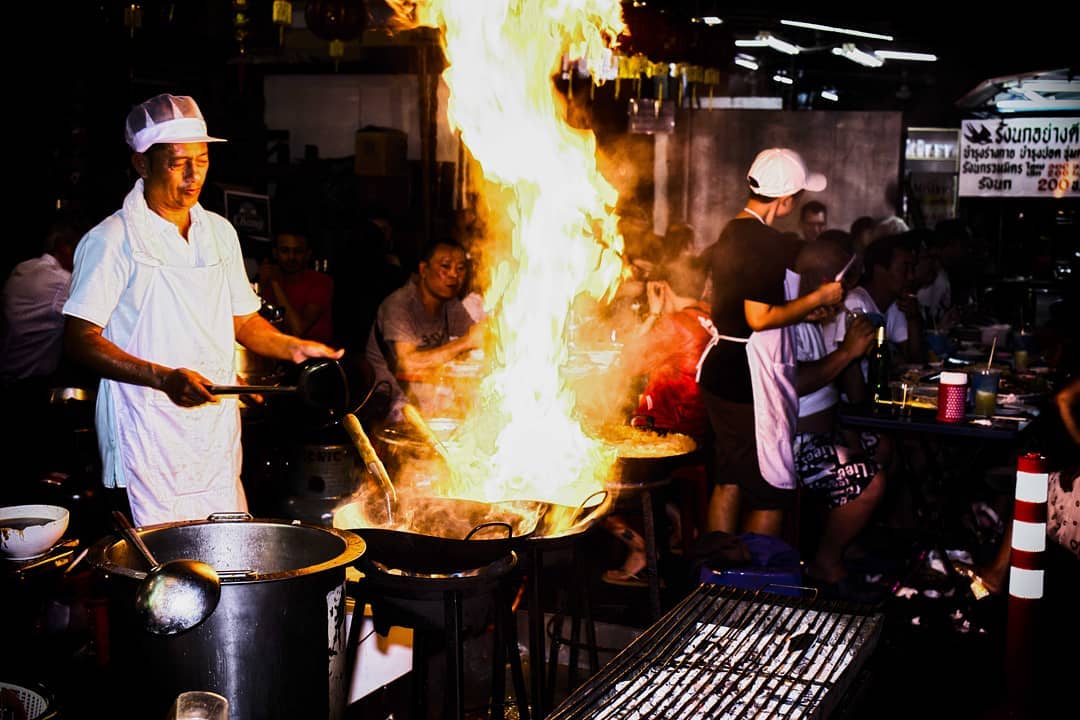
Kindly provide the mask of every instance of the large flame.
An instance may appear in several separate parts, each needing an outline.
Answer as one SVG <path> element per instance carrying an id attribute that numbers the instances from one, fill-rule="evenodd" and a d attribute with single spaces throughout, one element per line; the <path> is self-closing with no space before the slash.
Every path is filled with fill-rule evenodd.
<path id="1" fill-rule="evenodd" d="M 482 169 L 488 187 L 497 188 L 486 200 L 510 220 L 511 230 L 501 237 L 488 238 L 483 252 L 489 274 L 485 302 L 494 323 L 487 352 L 492 368 L 450 448 L 454 496 L 483 500 L 532 499 L 575 506 L 600 489 L 616 459 L 612 449 L 587 434 L 574 413 L 575 399 L 562 370 L 568 357 L 567 324 L 576 298 L 583 293 L 601 302 L 611 298 L 623 272 L 622 241 L 616 229 L 616 191 L 598 172 L 594 133 L 573 128 L 565 120 L 565 107 L 551 80 L 563 56 L 585 58 L 592 71 L 600 68 L 604 53 L 624 29 L 618 0 L 432 0 L 415 5 L 419 22 L 441 28 L 448 67 L 443 76 L 449 88 L 449 119 Z"/>

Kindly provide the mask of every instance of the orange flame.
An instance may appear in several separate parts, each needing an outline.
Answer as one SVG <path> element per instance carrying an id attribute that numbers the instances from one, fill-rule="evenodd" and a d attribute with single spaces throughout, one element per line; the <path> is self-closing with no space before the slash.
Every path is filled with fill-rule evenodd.
<path id="1" fill-rule="evenodd" d="M 483 251 L 489 273 L 485 302 L 493 322 L 486 354 L 493 369 L 482 381 L 478 397 L 448 447 L 455 496 L 481 500 L 533 499 L 575 506 L 601 487 L 616 460 L 614 451 L 586 434 L 574 413 L 575 399 L 561 370 L 568 358 L 567 329 L 573 303 L 583 293 L 599 302 L 610 300 L 621 280 L 623 243 L 616 229 L 617 192 L 597 171 L 596 140 L 591 131 L 572 128 L 565 120 L 565 107 L 551 80 L 564 55 L 585 59 L 591 71 L 599 71 L 606 51 L 624 29 L 618 0 L 432 0 L 414 4 L 418 22 L 441 28 L 448 66 L 443 76 L 450 90 L 448 116 L 485 175 L 488 203 L 510 218 L 512 229 L 503 237 L 488 238 Z"/>

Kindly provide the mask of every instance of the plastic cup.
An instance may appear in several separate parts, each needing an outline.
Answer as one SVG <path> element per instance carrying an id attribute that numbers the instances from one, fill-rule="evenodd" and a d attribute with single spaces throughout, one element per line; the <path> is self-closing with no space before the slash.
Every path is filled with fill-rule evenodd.
<path id="1" fill-rule="evenodd" d="M 968 374 L 961 372 L 942 372 L 939 381 L 937 417 L 938 421 L 951 423 L 960 422 L 964 419 L 966 407 L 968 383 Z"/>
<path id="2" fill-rule="evenodd" d="M 228 699 L 216 693 L 207 691 L 188 691 L 181 694 L 176 698 L 166 720 L 227 720 L 229 708 Z"/>
<path id="3" fill-rule="evenodd" d="M 1024 370 L 1028 368 L 1030 363 L 1030 353 L 1034 348 L 1034 334 L 1022 331 L 1014 336 L 1013 365 L 1015 370 Z"/>
<path id="4" fill-rule="evenodd" d="M 902 381 L 898 383 L 891 383 L 892 398 L 896 412 L 902 417 L 911 417 L 913 394 L 914 386 L 910 383 Z"/>
<path id="5" fill-rule="evenodd" d="M 990 417 L 995 414 L 1000 376 L 1000 370 L 983 370 L 971 373 L 971 381 L 974 398 L 974 414 L 978 416 Z"/>

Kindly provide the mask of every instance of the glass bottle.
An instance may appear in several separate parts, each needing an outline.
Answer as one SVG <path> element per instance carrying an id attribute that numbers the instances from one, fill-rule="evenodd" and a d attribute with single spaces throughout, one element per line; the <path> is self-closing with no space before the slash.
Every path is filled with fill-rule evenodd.
<path id="1" fill-rule="evenodd" d="M 869 391 L 874 403 L 891 401 L 891 392 L 889 386 L 890 353 L 884 326 L 879 326 L 877 330 L 875 344 L 872 349 L 869 359 L 868 376 Z"/>

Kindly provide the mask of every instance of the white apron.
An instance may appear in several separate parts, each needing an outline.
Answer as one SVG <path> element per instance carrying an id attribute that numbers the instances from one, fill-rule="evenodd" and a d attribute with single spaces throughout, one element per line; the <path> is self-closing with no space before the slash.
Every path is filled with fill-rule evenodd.
<path id="1" fill-rule="evenodd" d="M 795 489 L 796 483 L 793 443 L 798 411 L 798 395 L 795 385 L 796 369 L 792 326 L 753 332 L 746 344 L 754 403 L 755 433 L 759 469 L 764 480 L 774 487 L 782 489 Z"/>
<path id="2" fill-rule="evenodd" d="M 120 456 L 135 524 L 142 525 L 206 518 L 210 513 L 248 510 L 239 477 L 241 461 L 240 424 L 237 398 L 229 397 L 194 408 L 176 406 L 164 392 L 142 386 L 103 380 L 113 385 Z M 153 273 L 130 341 L 124 351 L 169 367 L 186 367 L 219 384 L 231 384 L 234 378 L 234 330 L 224 264 L 216 240 L 204 267 L 167 266 L 156 257 L 146 231 L 142 208 L 125 200 L 124 214 L 134 261 Z"/>
<path id="3" fill-rule="evenodd" d="M 793 326 L 786 326 L 781 328 L 752 332 L 749 338 L 739 338 L 716 333 L 704 350 L 698 365 L 697 378 L 700 382 L 701 369 L 706 355 L 720 340 L 745 344 L 751 380 L 755 423 L 755 441 L 759 469 L 763 479 L 772 486 L 781 489 L 795 489 L 796 483 L 793 443 L 798 413 L 798 395 L 795 384 L 796 362 L 795 358 Z"/>

